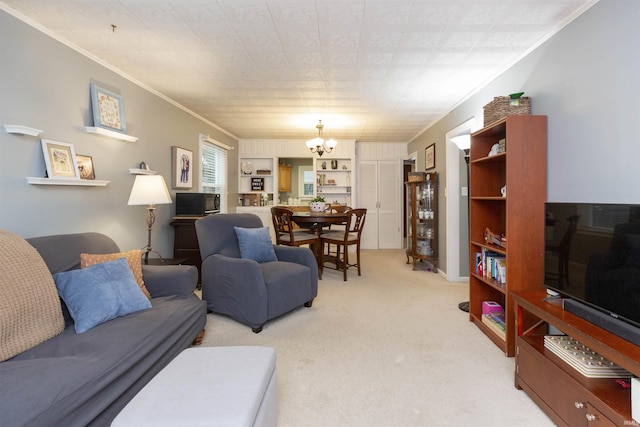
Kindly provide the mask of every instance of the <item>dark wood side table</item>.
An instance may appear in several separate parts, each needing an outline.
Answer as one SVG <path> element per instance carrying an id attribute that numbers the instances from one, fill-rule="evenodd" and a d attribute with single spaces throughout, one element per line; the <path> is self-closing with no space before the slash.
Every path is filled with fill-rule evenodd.
<path id="1" fill-rule="evenodd" d="M 201 283 L 201 263 L 202 263 L 197 236 L 195 228 L 195 221 L 203 217 L 201 216 L 174 216 L 170 224 L 174 227 L 174 247 L 173 258 L 186 258 L 185 264 L 197 266 L 198 272 L 198 283 Z"/>

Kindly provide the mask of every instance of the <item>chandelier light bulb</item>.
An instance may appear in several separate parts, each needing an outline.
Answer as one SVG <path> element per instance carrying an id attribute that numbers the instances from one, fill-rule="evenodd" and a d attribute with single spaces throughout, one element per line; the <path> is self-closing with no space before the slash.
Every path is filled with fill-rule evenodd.
<path id="1" fill-rule="evenodd" d="M 318 130 L 318 137 L 310 140 L 306 141 L 306 145 L 312 153 L 318 153 L 319 156 L 322 156 L 324 152 L 330 153 L 337 145 L 337 140 L 332 139 L 325 141 L 323 137 L 323 130 L 324 126 L 320 119 L 319 122 L 316 126 Z"/>

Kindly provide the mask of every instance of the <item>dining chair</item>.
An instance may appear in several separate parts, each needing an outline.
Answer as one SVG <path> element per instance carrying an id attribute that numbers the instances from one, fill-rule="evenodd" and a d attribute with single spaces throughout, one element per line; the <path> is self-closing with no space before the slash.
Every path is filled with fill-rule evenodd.
<path id="1" fill-rule="evenodd" d="M 301 246 L 307 244 L 312 246 L 318 244 L 319 240 L 317 235 L 305 229 L 295 229 L 294 224 L 291 217 L 294 211 L 281 207 L 272 207 L 271 210 L 272 220 L 275 232 L 277 245 L 296 246 Z"/>
<path id="2" fill-rule="evenodd" d="M 345 205 L 335 204 L 331 204 L 331 213 L 344 213 L 352 209 L 351 207 Z M 328 230 L 340 231 L 344 231 L 346 227 L 346 220 L 342 222 L 337 224 L 331 224 L 328 226 Z M 335 256 L 337 252 L 333 251 L 332 253 L 331 245 L 327 243 L 327 250 L 326 254 L 330 256 Z"/>
<path id="3" fill-rule="evenodd" d="M 363 208 L 350 209 L 346 213 L 348 214 L 345 229 L 343 230 L 330 230 L 320 236 L 321 244 L 319 269 L 320 268 L 319 274 L 321 274 L 324 267 L 325 259 L 325 255 L 329 259 L 326 261 L 335 264 L 335 270 L 343 270 L 343 279 L 347 282 L 347 269 L 350 267 L 357 267 L 359 277 L 361 273 L 360 250 L 361 236 L 365 221 L 367 209 Z M 329 256 L 324 254 L 324 245 L 333 244 L 337 246 L 335 256 Z M 356 263 L 349 263 L 349 246 L 356 245 Z"/>

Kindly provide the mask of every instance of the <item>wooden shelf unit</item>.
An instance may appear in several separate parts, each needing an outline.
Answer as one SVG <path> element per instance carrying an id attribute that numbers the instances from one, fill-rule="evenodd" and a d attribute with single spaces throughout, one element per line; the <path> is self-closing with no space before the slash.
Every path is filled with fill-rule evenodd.
<path id="1" fill-rule="evenodd" d="M 353 168 L 352 159 L 346 158 L 317 158 L 315 162 L 316 180 L 316 195 L 324 197 L 326 202 L 345 205 L 352 206 L 352 172 Z M 332 168 L 333 161 L 336 167 Z"/>
<path id="2" fill-rule="evenodd" d="M 470 318 L 508 357 L 515 356 L 515 318 L 511 292 L 526 289 L 541 289 L 543 285 L 544 249 L 544 203 L 546 199 L 546 160 L 547 116 L 510 115 L 472 134 L 470 153 L 470 205 L 469 222 L 470 247 L 469 254 L 470 276 Z M 506 259 L 506 284 L 476 273 L 476 253 L 481 252 L 483 248 L 504 255 Z M 502 305 L 505 311 L 505 340 L 500 337 L 482 322 L 482 301 L 494 301 Z M 506 235 L 506 248 L 485 242 L 484 237 L 487 227 L 493 233 Z M 506 152 L 489 156 L 492 147 L 502 139 L 506 139 Z M 502 196 L 500 189 L 506 185 L 506 197 Z"/>
<path id="3" fill-rule="evenodd" d="M 525 392 L 558 426 L 614 426 L 635 425 L 631 418 L 631 402 L 630 389 L 625 389 L 612 378 L 587 378 L 549 350 L 544 347 L 544 339 L 549 325 L 573 338 L 636 376 L 640 376 L 640 354 L 637 346 L 587 321 L 564 310 L 561 299 L 543 301 L 547 293 L 543 290 L 514 292 L 514 299 L 517 324 L 517 343 L 515 381 L 515 386 Z"/>
<path id="4" fill-rule="evenodd" d="M 276 163 L 274 158 L 259 158 L 261 157 L 249 158 L 239 158 L 239 197 L 242 202 L 241 206 L 262 206 L 265 201 L 261 196 L 266 193 L 268 202 L 274 203 L 277 198 L 275 192 L 277 189 L 274 179 L 278 170 L 273 170 Z M 261 189 L 256 189 L 254 182 L 261 183 Z M 270 173 L 258 173 L 259 170 L 266 171 Z M 247 165 L 251 166 L 247 170 Z"/>

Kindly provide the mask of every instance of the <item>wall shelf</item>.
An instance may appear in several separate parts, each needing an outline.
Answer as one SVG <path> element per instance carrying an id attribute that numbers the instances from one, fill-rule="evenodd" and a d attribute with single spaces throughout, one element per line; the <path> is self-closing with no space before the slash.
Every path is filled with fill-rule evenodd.
<path id="1" fill-rule="evenodd" d="M 34 185 L 49 185 L 72 186 L 107 186 L 110 181 L 100 180 L 87 180 L 79 179 L 57 178 L 26 177 L 28 183 Z"/>
<path id="2" fill-rule="evenodd" d="M 42 130 L 21 125 L 14 125 L 4 124 L 7 133 L 12 133 L 33 136 L 37 136 L 44 131 Z"/>
<path id="3" fill-rule="evenodd" d="M 158 171 L 150 170 L 135 168 L 130 168 L 129 170 L 130 174 L 139 175 L 155 175 L 157 172 Z"/>
<path id="4" fill-rule="evenodd" d="M 104 136 L 110 137 L 111 138 L 118 139 L 130 142 L 134 142 L 138 140 L 138 138 L 122 133 L 98 127 L 85 127 L 86 132 L 91 133 L 98 134 Z"/>

